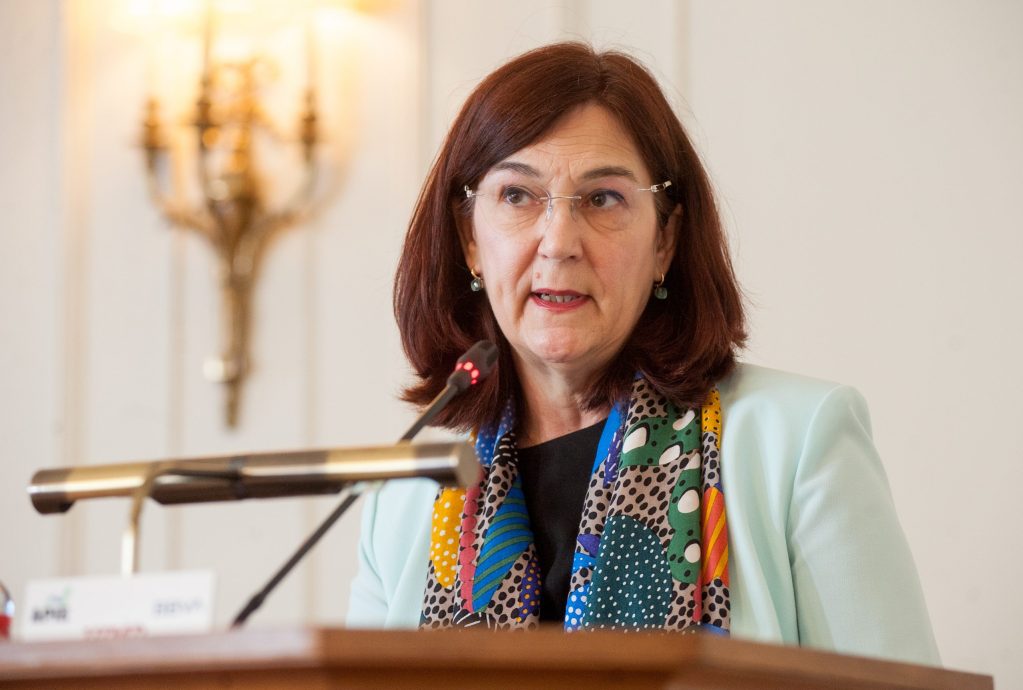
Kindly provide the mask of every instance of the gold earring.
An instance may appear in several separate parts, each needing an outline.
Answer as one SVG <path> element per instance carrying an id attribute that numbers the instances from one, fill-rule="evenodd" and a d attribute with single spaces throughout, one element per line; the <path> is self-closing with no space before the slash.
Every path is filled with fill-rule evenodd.
<path id="1" fill-rule="evenodd" d="M 479 292 L 484 289 L 484 285 L 483 278 L 477 273 L 475 269 L 470 268 L 470 272 L 473 277 L 470 283 L 470 289 L 474 292 Z"/>
<path id="2" fill-rule="evenodd" d="M 663 300 L 667 298 L 668 294 L 667 288 L 664 286 L 665 278 L 665 274 L 662 272 L 660 279 L 654 283 L 653 290 L 653 295 L 656 299 Z"/>

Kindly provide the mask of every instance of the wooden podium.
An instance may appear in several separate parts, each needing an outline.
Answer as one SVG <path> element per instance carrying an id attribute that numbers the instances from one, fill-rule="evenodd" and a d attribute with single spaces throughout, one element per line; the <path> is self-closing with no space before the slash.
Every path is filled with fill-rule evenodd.
<path id="1" fill-rule="evenodd" d="M 291 629 L 287 630 L 250 630 L 206 635 L 67 642 L 0 644 L 0 684 L 3 688 L 92 689 L 290 688 L 313 689 L 338 688 L 569 688 L 922 688 L 993 689 L 990 676 L 700 635 L 585 633 L 565 634 L 556 628 L 529 632 L 493 632 L 482 630 L 427 632 L 360 631 L 332 629 Z"/>

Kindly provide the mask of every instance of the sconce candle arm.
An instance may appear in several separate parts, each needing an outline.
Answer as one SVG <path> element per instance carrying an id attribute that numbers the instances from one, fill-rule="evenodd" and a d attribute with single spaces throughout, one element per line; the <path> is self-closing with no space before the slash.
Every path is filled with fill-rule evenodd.
<path id="1" fill-rule="evenodd" d="M 315 191 L 318 181 L 318 173 L 314 170 L 307 170 L 302 184 L 288 203 L 281 210 L 268 215 L 265 219 L 265 232 L 271 232 L 276 229 L 295 225 L 311 214 L 313 210 L 312 205 Z"/>
<path id="2" fill-rule="evenodd" d="M 149 192 L 162 214 L 174 224 L 197 232 L 207 239 L 216 253 L 226 325 L 227 348 L 222 357 L 207 362 L 207 376 L 227 386 L 226 416 L 229 427 L 237 424 L 240 389 L 248 369 L 249 303 L 260 260 L 275 233 L 306 218 L 313 208 L 319 178 L 315 150 L 318 143 L 316 98 L 311 79 L 305 87 L 297 137 L 284 137 L 259 102 L 256 82 L 264 62 L 260 57 L 231 63 L 212 60 L 211 49 L 215 34 L 214 15 L 209 10 L 203 35 L 203 66 L 194 113 L 189 123 L 196 139 L 195 180 L 201 199 L 198 204 L 171 200 L 163 190 L 156 167 L 167 148 L 161 142 L 155 99 L 149 102 L 143 127 Z M 260 183 L 263 177 L 255 166 L 254 140 L 258 132 L 267 132 L 274 138 L 296 142 L 301 146 L 302 168 L 300 183 L 280 208 L 269 208 Z"/>

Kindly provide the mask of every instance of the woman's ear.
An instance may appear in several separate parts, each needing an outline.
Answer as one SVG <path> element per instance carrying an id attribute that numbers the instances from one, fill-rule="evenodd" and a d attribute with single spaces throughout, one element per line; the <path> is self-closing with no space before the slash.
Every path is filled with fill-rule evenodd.
<path id="1" fill-rule="evenodd" d="M 473 224 L 471 215 L 467 215 L 460 209 L 456 207 L 452 209 L 459 238 L 466 264 L 471 269 L 477 269 L 477 248 L 474 236 Z"/>
<path id="2" fill-rule="evenodd" d="M 660 272 L 667 273 L 671 265 L 676 249 L 683 211 L 682 207 L 679 203 L 671 213 L 667 221 L 658 234 L 656 253 L 657 257 L 657 262 Z"/>

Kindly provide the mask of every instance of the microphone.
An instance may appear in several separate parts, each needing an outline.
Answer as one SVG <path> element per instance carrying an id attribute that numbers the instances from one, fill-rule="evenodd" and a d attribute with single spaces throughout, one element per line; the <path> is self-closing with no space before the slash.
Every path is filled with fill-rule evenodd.
<path id="1" fill-rule="evenodd" d="M 457 360 L 452 374 L 448 377 L 445 388 L 434 399 L 400 439 L 399 443 L 409 441 L 441 411 L 452 399 L 488 376 L 493 370 L 497 362 L 498 350 L 494 344 L 486 339 L 476 343 Z"/>
<path id="2" fill-rule="evenodd" d="M 490 341 L 482 340 L 476 343 L 458 359 L 453 372 L 448 378 L 444 389 L 419 416 L 398 442 L 398 448 L 408 442 L 454 398 L 488 376 L 497 364 L 498 348 Z M 260 591 L 256 593 L 236 616 L 231 627 L 238 628 L 262 605 L 266 598 L 297 564 L 348 509 L 367 486 L 364 481 L 351 488 L 335 509 L 294 553 Z M 373 486 L 377 481 L 368 485 Z"/>

